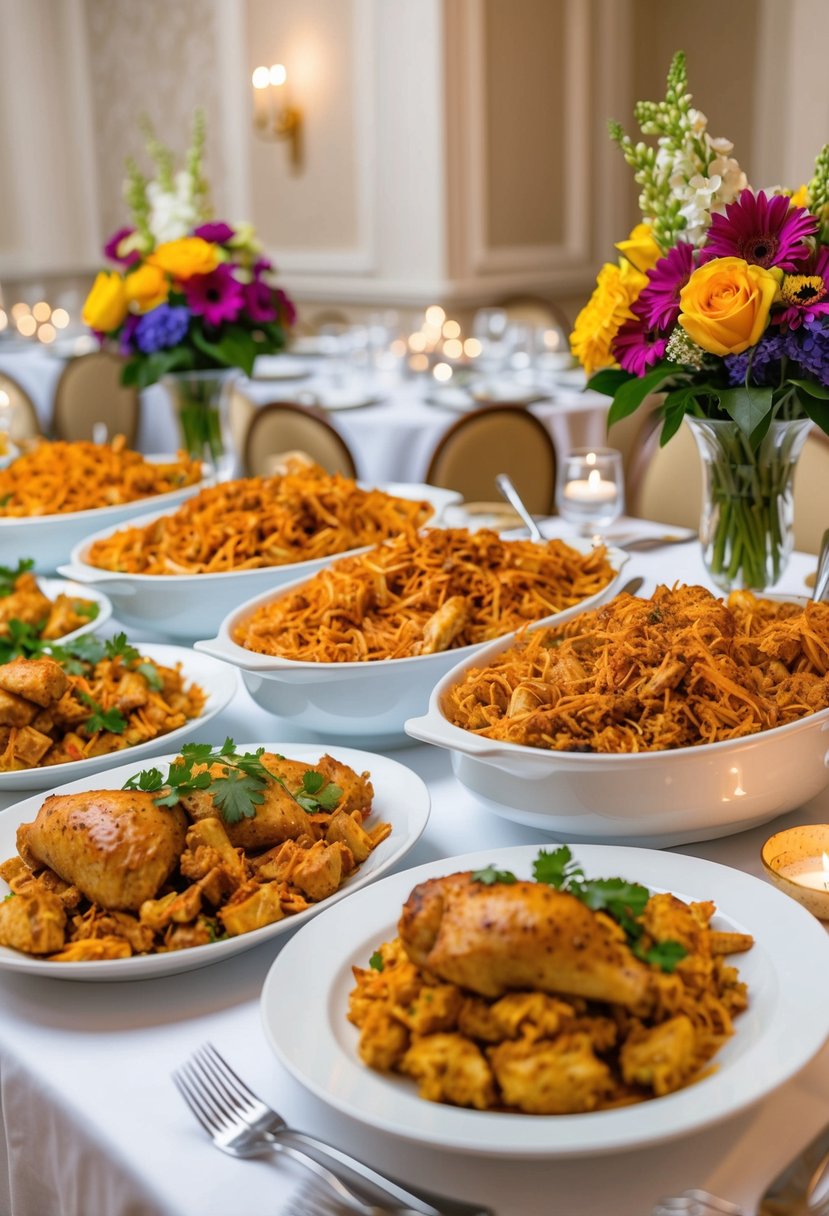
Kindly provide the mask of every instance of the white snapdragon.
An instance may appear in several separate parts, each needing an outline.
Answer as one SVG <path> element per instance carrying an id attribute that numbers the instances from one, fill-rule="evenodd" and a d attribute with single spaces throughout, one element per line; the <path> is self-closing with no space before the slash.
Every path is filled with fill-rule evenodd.
<path id="1" fill-rule="evenodd" d="M 150 209 L 149 220 L 149 228 L 157 244 L 175 240 L 187 235 L 200 223 L 199 211 L 194 198 L 192 177 L 189 173 L 182 171 L 175 175 L 173 191 L 166 190 L 156 181 L 148 182 L 146 191 Z"/>

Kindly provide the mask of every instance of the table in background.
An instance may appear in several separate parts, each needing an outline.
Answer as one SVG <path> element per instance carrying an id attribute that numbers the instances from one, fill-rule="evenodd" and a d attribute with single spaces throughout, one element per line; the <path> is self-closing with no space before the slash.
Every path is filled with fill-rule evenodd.
<path id="1" fill-rule="evenodd" d="M 379 398 L 376 404 L 329 411 L 328 417 L 353 452 L 360 477 L 367 481 L 423 482 L 432 452 L 441 436 L 461 414 L 426 400 L 436 383 L 426 376 L 404 380 L 380 370 L 355 381 L 355 391 Z M 550 390 L 553 395 L 528 407 L 550 429 L 560 459 L 573 447 L 606 445 L 607 396 L 560 385 Z M 0 370 L 14 377 L 32 398 L 42 430 L 48 430 L 51 422 L 55 388 L 66 361 L 42 347 L 11 349 L 0 345 Z M 166 390 L 160 384 L 143 391 L 137 447 L 145 453 L 170 453 L 179 447 L 181 439 Z M 240 378 L 238 388 L 255 403 L 307 400 L 331 382 L 331 375 L 320 360 L 306 360 L 311 374 L 301 379 L 267 380 Z"/>
<path id="2" fill-rule="evenodd" d="M 753 1109 L 678 1141 L 620 1154 L 570 1160 L 528 1161 L 473 1157 L 411 1144 L 363 1126 L 327 1107 L 293 1080 L 271 1054 L 260 1022 L 259 995 L 267 970 L 285 939 L 280 937 L 220 964 L 178 976 L 119 984 L 83 984 L 3 973 L 0 983 L 0 1096 L 8 1175 L 0 1171 L 0 1210 L 19 1216 L 278 1216 L 305 1175 L 279 1158 L 237 1162 L 219 1153 L 194 1121 L 168 1076 L 201 1042 L 210 1039 L 250 1084 L 297 1127 L 308 1129 L 410 1183 L 490 1204 L 499 1216 L 646 1216 L 657 1197 L 701 1185 L 743 1204 L 750 1212 L 766 1182 L 825 1123 L 829 1073 L 829 1048 L 825 1048 L 799 1075 Z M 432 816 L 423 837 L 399 869 L 476 849 L 506 847 L 518 844 L 548 845 L 552 837 L 489 814 L 451 775 L 448 753 L 422 745 L 390 753 L 424 777 L 432 797 Z M 718 840 L 683 846 L 677 851 L 713 860 L 761 876 L 760 844 L 781 826 L 829 820 L 829 790 L 803 808 L 760 828 Z M 291 740 L 291 732 L 241 693 L 208 730 L 213 742 L 231 735 L 239 742 Z M 632 556 L 625 572 L 646 577 L 645 594 L 659 581 L 706 582 L 697 544 Z M 816 559 L 795 554 L 783 588 L 799 595 Z M 551 530 L 566 535 L 561 520 Z M 338 906 L 348 917 L 348 900 Z"/>

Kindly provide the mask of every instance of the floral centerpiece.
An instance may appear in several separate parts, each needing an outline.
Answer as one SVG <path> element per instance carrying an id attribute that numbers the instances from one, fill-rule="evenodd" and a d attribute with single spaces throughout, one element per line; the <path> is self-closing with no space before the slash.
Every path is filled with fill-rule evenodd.
<path id="1" fill-rule="evenodd" d="M 609 132 L 635 173 L 643 221 L 618 247 L 620 260 L 602 267 L 593 296 L 576 320 L 571 348 L 591 377 L 588 386 L 613 396 L 608 425 L 634 412 L 651 393 L 663 393 L 661 442 L 666 444 L 688 418 L 703 459 L 706 492 L 700 529 L 707 567 L 718 585 L 761 588 L 777 581 L 791 550 L 792 479 L 795 463 L 812 422 L 829 434 L 829 144 L 818 155 L 812 180 L 795 191 L 750 189 L 728 141 L 710 137 L 705 116 L 691 106 L 684 54 L 678 53 L 670 66 L 665 102 L 639 102 L 634 113 L 644 136 L 656 136 L 656 146 L 634 141 L 614 122 Z"/>
<path id="2" fill-rule="evenodd" d="M 295 320 L 295 309 L 286 294 L 273 283 L 273 266 L 265 256 L 250 224 L 231 224 L 213 218 L 203 168 L 205 131 L 203 114 L 195 113 L 192 138 L 183 169 L 176 170 L 174 156 L 157 138 L 146 123 L 147 150 L 155 166 L 155 178 L 147 179 L 130 159 L 125 194 L 133 223 L 114 232 L 103 251 L 119 268 L 99 272 L 83 308 L 83 319 L 103 342 L 116 348 L 125 358 L 122 382 L 144 388 L 165 377 L 173 389 L 189 454 L 218 462 L 225 451 L 217 403 L 230 368 L 251 374 L 256 355 L 278 352 L 285 344 L 286 330 Z"/>

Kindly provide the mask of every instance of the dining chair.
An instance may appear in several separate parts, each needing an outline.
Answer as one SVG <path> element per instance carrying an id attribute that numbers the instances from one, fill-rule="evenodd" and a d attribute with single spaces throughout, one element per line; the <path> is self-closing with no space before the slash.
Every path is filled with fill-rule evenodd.
<path id="1" fill-rule="evenodd" d="M 257 411 L 257 404 L 232 382 L 230 389 L 228 407 L 228 421 L 233 450 L 241 461 L 243 457 L 249 427 Z"/>
<path id="2" fill-rule="evenodd" d="M 794 534 L 795 548 L 808 553 L 819 553 L 823 532 L 829 527 L 829 437 L 814 425 L 808 435 L 803 449 L 797 463 L 794 482 Z"/>
<path id="3" fill-rule="evenodd" d="M 542 422 L 527 410 L 514 405 L 496 404 L 474 410 L 457 420 L 440 438 L 431 457 L 425 479 L 426 483 L 460 491 L 469 502 L 494 499 L 495 478 L 498 473 L 509 473 L 530 512 L 547 515 L 553 510 L 556 476 L 556 452 L 551 435 Z"/>
<path id="4" fill-rule="evenodd" d="M 0 419 L 12 442 L 38 438 L 42 433 L 34 404 L 28 394 L 14 377 L 0 371 Z"/>
<path id="5" fill-rule="evenodd" d="M 136 441 L 140 417 L 140 396 L 138 388 L 125 386 L 120 382 L 124 360 L 108 352 L 101 351 L 75 357 L 67 362 L 56 387 L 53 420 L 53 428 L 56 438 L 67 441 L 98 440 L 105 427 L 105 438 L 110 440 L 117 435 L 123 435 L 129 447 L 133 447 Z"/>
<path id="6" fill-rule="evenodd" d="M 280 459 L 287 451 L 305 453 L 329 473 L 339 473 L 349 477 L 356 477 L 356 464 L 346 441 L 318 409 L 288 402 L 273 402 L 257 408 L 248 425 L 243 450 L 243 468 L 247 476 L 267 476 L 272 474 Z"/>

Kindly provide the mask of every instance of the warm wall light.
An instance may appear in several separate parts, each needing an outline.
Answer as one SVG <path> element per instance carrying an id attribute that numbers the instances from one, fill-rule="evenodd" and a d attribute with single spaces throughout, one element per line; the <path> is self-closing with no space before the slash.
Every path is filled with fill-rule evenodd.
<path id="1" fill-rule="evenodd" d="M 258 66 L 252 74 L 254 110 L 254 129 L 261 138 L 272 141 L 288 140 L 291 165 L 297 171 L 302 164 L 302 115 L 298 108 L 291 105 L 287 89 L 287 71 L 283 64 L 274 64 L 270 67 Z"/>

